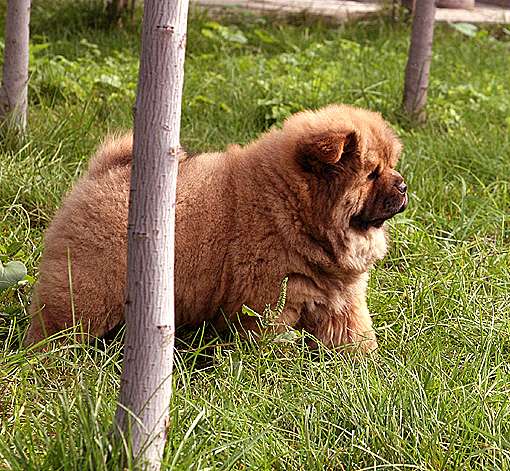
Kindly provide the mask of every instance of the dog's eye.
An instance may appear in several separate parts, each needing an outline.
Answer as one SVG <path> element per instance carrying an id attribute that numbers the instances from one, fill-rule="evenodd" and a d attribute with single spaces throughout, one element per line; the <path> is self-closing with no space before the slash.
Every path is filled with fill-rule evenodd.
<path id="1" fill-rule="evenodd" d="M 375 168 L 368 176 L 369 181 L 370 180 L 374 180 L 378 178 L 380 175 L 380 173 L 379 168 Z"/>

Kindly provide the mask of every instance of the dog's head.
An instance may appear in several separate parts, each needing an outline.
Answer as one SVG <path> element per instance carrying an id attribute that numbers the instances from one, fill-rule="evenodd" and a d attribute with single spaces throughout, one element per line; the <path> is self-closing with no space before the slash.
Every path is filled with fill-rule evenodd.
<path id="1" fill-rule="evenodd" d="M 408 202 L 407 187 L 403 178 L 395 169 L 402 147 L 401 143 L 380 114 L 342 105 L 333 105 L 314 112 L 308 111 L 294 115 L 284 123 L 283 134 L 291 137 L 294 147 L 293 157 L 309 183 L 312 198 L 317 197 L 317 204 L 326 205 L 339 216 L 345 223 L 359 230 L 381 227 L 385 221 L 406 208 Z"/>

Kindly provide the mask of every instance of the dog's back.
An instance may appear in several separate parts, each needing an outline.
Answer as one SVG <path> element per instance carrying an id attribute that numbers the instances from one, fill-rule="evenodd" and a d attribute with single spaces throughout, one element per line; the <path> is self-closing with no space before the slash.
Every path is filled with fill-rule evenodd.
<path id="1" fill-rule="evenodd" d="M 116 167 L 122 167 L 130 165 L 132 159 L 133 143 L 133 137 L 132 132 L 124 135 L 118 136 L 114 135 L 109 137 L 99 148 L 90 161 L 87 176 L 91 178 L 96 178 L 102 175 L 107 171 Z"/>
<path id="2" fill-rule="evenodd" d="M 127 239 L 127 215 L 132 147 L 132 134 L 109 138 L 98 150 L 90 162 L 88 171 L 65 198 L 45 234 L 45 248 L 41 259 L 39 280 L 34 290 L 32 302 L 29 309 L 32 319 L 25 341 L 26 344 L 32 344 L 64 328 L 73 326 L 78 319 L 83 319 L 83 330 L 93 335 L 102 334 L 119 323 L 122 318 Z"/>
<path id="3" fill-rule="evenodd" d="M 123 318 L 127 252 L 127 222 L 133 139 L 131 134 L 111 137 L 102 144 L 90 161 L 88 170 L 65 198 L 45 234 L 44 249 L 40 265 L 40 276 L 35 288 L 30 309 L 32 320 L 25 340 L 25 344 L 33 344 L 58 331 L 74 325 L 81 320 L 83 331 L 94 336 L 101 336 L 120 323 Z M 178 303 L 176 314 L 176 323 L 200 323 L 203 317 L 210 317 L 216 313 L 207 309 L 216 295 L 215 280 L 220 277 L 220 273 L 211 274 L 214 267 L 219 268 L 228 244 L 213 248 L 219 230 L 233 215 L 226 216 L 224 207 L 225 184 L 222 177 L 221 154 L 203 154 L 195 159 L 184 159 L 184 152 L 180 157 L 177 210 L 176 261 Z M 198 263 L 197 272 L 189 267 L 190 263 Z M 188 311 L 196 317 L 190 318 Z M 197 240 L 203 241 L 197 247 Z"/>

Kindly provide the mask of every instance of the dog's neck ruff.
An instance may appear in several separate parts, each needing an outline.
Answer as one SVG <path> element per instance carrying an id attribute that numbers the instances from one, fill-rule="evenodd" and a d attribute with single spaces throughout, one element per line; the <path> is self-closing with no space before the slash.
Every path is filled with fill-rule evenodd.
<path id="1" fill-rule="evenodd" d="M 342 268 L 353 273 L 363 273 L 369 270 L 372 265 L 378 260 L 384 259 L 387 249 L 386 231 L 382 228 L 371 228 L 361 231 L 354 229 L 347 231 L 345 235 L 346 240 L 344 244 L 345 248 L 340 261 Z"/>

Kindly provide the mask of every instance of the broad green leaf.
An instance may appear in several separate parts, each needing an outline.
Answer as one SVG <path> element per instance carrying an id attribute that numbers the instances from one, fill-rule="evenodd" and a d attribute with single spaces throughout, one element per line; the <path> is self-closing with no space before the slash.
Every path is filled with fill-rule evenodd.
<path id="1" fill-rule="evenodd" d="M 218 30 L 224 28 L 222 25 L 217 22 L 213 21 L 210 21 L 205 23 L 205 26 L 211 29 Z"/>
<path id="2" fill-rule="evenodd" d="M 254 33 L 258 38 L 258 39 L 267 44 L 272 44 L 277 43 L 277 42 L 276 38 L 263 29 L 256 29 L 255 28 Z"/>
<path id="3" fill-rule="evenodd" d="M 241 30 L 235 30 L 227 29 L 227 28 L 221 32 L 222 36 L 226 41 L 234 43 L 243 44 L 247 44 L 248 40 Z"/>
<path id="4" fill-rule="evenodd" d="M 99 77 L 96 81 L 96 83 L 100 83 L 106 85 L 108 85 L 114 88 L 121 88 L 122 84 L 121 80 L 120 79 L 117 75 L 111 75 L 103 74 L 99 76 Z"/>
<path id="5" fill-rule="evenodd" d="M 277 335 L 272 342 L 277 343 L 294 343 L 300 339 L 301 337 L 301 333 L 296 330 L 292 329 L 290 330 Z"/>
<path id="6" fill-rule="evenodd" d="M 27 270 L 24 264 L 18 261 L 12 261 L 4 265 L 0 264 L 0 291 L 16 285 L 20 281 L 27 275 Z"/>
<path id="7" fill-rule="evenodd" d="M 211 39 L 216 39 L 216 36 L 214 32 L 209 29 L 205 29 L 205 28 L 201 30 L 201 34 L 205 37 Z"/>
<path id="8" fill-rule="evenodd" d="M 31 44 L 30 47 L 30 52 L 34 54 L 35 54 L 40 51 L 44 50 L 50 47 L 50 43 L 41 43 L 37 44 Z"/>
<path id="9" fill-rule="evenodd" d="M 455 23 L 451 24 L 452 29 L 453 28 L 462 34 L 463 34 L 469 37 L 475 37 L 478 30 L 478 28 L 476 25 L 468 23 Z"/>
<path id="10" fill-rule="evenodd" d="M 243 305 L 242 308 L 242 314 L 252 317 L 256 317 L 260 318 L 260 314 L 257 313 L 257 312 L 245 305 Z"/>

